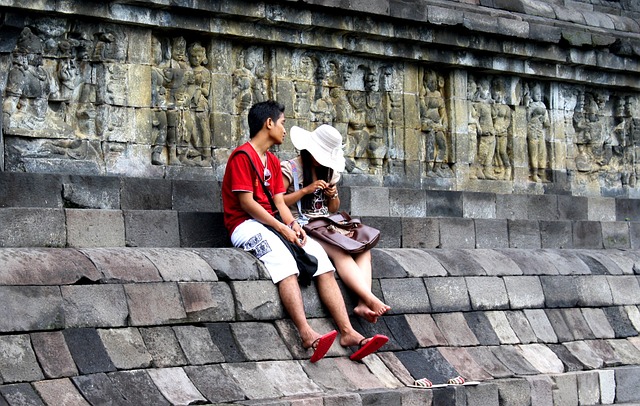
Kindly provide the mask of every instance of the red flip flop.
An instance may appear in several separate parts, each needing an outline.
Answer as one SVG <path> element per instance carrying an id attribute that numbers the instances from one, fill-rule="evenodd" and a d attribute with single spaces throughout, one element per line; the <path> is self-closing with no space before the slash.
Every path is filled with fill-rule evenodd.
<path id="1" fill-rule="evenodd" d="M 373 353 L 383 346 L 389 340 L 388 337 L 380 334 L 378 334 L 373 337 L 365 344 L 360 346 L 358 350 L 350 356 L 350 359 L 354 361 L 358 361 L 367 356 Z"/>
<path id="2" fill-rule="evenodd" d="M 334 330 L 326 334 L 315 340 L 311 347 L 311 348 L 315 348 L 314 352 L 311 358 L 310 357 L 310 362 L 314 363 L 323 358 L 326 354 L 332 345 L 338 333 L 336 330 Z"/>

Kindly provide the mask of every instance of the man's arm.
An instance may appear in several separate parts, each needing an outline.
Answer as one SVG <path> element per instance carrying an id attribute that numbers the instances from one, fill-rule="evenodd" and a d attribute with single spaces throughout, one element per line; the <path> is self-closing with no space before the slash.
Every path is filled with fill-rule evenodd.
<path id="1" fill-rule="evenodd" d="M 253 193 L 249 192 L 234 192 L 237 194 L 241 208 L 254 219 L 264 224 L 272 227 L 289 241 L 300 245 L 295 228 L 291 229 L 285 224 L 279 221 L 273 216 L 269 212 L 253 199 Z M 283 221 L 293 222 L 293 217 L 284 203 L 281 194 L 274 197 L 274 201 L 282 216 L 283 216 Z M 281 206 L 284 206 L 285 212 L 283 213 Z M 280 201 L 280 206 L 278 206 L 278 201 Z"/>
<path id="2" fill-rule="evenodd" d="M 306 242 L 306 234 L 305 232 L 295 219 L 286 203 L 285 204 L 284 194 L 280 193 L 273 196 L 274 202 L 279 212 L 281 217 L 285 223 L 291 225 L 291 229 L 296 236 L 296 244 L 303 246 Z"/>

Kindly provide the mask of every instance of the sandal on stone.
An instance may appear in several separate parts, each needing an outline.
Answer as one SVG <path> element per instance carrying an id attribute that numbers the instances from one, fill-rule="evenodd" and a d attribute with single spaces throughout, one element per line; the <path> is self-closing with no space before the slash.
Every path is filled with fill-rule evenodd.
<path id="1" fill-rule="evenodd" d="M 463 385 L 466 381 L 466 379 L 465 378 L 461 376 L 457 376 L 457 377 L 449 379 L 447 383 L 450 385 Z"/>
<path id="2" fill-rule="evenodd" d="M 426 378 L 422 378 L 414 381 L 414 386 L 418 387 L 431 388 L 433 385 L 431 381 Z"/>

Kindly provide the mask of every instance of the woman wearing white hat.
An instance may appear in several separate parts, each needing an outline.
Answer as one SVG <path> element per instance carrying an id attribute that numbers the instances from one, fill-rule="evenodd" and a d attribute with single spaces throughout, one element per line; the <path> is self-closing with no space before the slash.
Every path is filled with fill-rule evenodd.
<path id="1" fill-rule="evenodd" d="M 281 163 L 284 185 L 287 191 L 284 197 L 285 202 L 290 208 L 293 215 L 304 221 L 305 217 L 313 217 L 326 216 L 339 210 L 340 202 L 336 185 L 340 178 L 340 174 L 345 168 L 345 160 L 342 147 L 342 137 L 339 131 L 330 125 L 323 124 L 311 132 L 296 126 L 291 127 L 290 134 L 292 143 L 301 152 L 298 157 Z M 347 287 L 356 293 L 359 298 L 359 303 L 354 309 L 354 313 L 370 322 L 375 323 L 380 316 L 389 311 L 390 307 L 377 298 L 371 291 L 372 268 L 370 250 L 352 255 L 333 245 L 327 244 L 319 241 L 333 262 L 340 277 Z"/>

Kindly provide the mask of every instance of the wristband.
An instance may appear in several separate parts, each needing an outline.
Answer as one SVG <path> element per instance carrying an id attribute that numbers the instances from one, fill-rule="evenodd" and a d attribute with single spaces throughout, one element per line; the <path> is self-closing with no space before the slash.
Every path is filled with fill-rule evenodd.
<path id="1" fill-rule="evenodd" d="M 333 200 L 338 198 L 338 193 L 336 193 L 330 197 L 329 200 Z"/>

